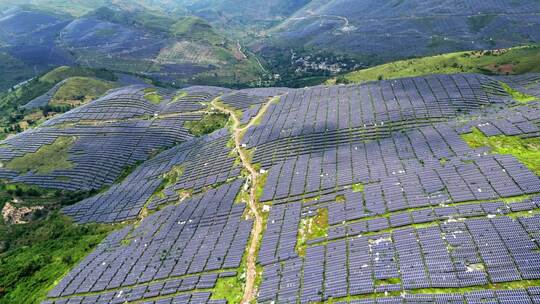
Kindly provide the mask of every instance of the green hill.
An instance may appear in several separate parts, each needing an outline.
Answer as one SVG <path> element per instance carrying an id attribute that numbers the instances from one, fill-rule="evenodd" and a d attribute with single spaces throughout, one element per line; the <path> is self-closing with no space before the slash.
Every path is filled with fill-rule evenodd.
<path id="1" fill-rule="evenodd" d="M 506 49 L 479 51 L 474 51 L 460 52 L 393 62 L 345 74 L 329 81 L 329 83 L 360 83 L 377 80 L 436 74 L 469 73 L 478 73 L 490 75 L 511 75 L 528 73 L 533 72 L 540 72 L 540 45 L 531 45 Z"/>
<path id="2" fill-rule="evenodd" d="M 176 37 L 181 38 L 208 42 L 212 44 L 222 44 L 226 39 L 215 32 L 211 25 L 202 19 L 197 17 L 191 16 L 187 16 L 182 19 L 171 26 L 170 31 L 171 34 Z"/>
<path id="3" fill-rule="evenodd" d="M 94 78 L 88 77 L 72 77 L 67 79 L 65 83 L 60 87 L 53 97 L 49 104 L 54 105 L 60 105 L 77 106 L 88 102 L 102 95 L 110 89 L 117 87 L 115 83 Z"/>
<path id="4" fill-rule="evenodd" d="M 41 122 L 51 113 L 57 111 L 63 112 L 80 103 L 96 97 L 115 86 L 116 77 L 112 72 L 75 67 L 64 67 L 54 69 L 40 77 L 34 79 L 15 89 L 6 92 L 0 93 L 0 138 L 4 138 L 9 134 L 17 133 Z M 20 108 L 33 99 L 46 93 L 57 84 L 67 79 L 67 81 L 60 88 L 51 101 L 50 107 L 28 110 Z"/>

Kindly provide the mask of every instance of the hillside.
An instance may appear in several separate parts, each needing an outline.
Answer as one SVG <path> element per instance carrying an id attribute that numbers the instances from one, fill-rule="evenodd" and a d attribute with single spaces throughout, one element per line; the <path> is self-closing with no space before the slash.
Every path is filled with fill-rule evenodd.
<path id="1" fill-rule="evenodd" d="M 470 51 L 453 53 L 387 63 L 382 65 L 345 74 L 338 77 L 331 82 L 346 83 L 359 83 L 383 79 L 390 79 L 406 77 L 439 74 L 464 73 L 479 73 L 489 75 L 512 75 L 530 73 L 540 73 L 540 47 L 536 45 L 506 49 L 479 51 Z"/>
<path id="2" fill-rule="evenodd" d="M 236 43 L 218 33 L 207 23 L 195 17 L 173 18 L 157 12 L 140 9 L 129 11 L 114 5 L 101 7 L 77 17 L 62 15 L 35 8 L 21 8 L 5 11 L 0 19 L 0 26 L 3 30 L 0 34 L 0 60 L 5 63 L 1 69 L 11 77 L 2 78 L 0 89 L 9 87 L 60 65 L 75 65 L 97 69 L 105 68 L 109 70 L 141 75 L 161 83 L 178 86 L 186 84 L 219 84 L 225 86 L 245 86 L 257 82 L 262 75 L 262 70 L 253 55 L 243 53 Z M 190 26 L 192 20 L 199 20 Z"/>
<path id="3" fill-rule="evenodd" d="M 70 243 L 73 251 L 61 253 L 60 249 L 40 254 L 41 262 L 19 273 L 23 282 L 38 292 L 29 295 L 14 285 L 5 286 L 0 301 L 33 301 L 47 297 L 46 303 L 69 301 L 135 303 L 173 301 L 181 303 L 238 303 L 241 299 L 263 303 L 367 301 L 372 298 L 400 303 L 408 302 L 477 299 L 494 300 L 536 299 L 540 275 L 537 269 L 540 182 L 538 156 L 540 78 L 534 74 L 492 77 L 473 73 L 417 77 L 355 85 L 294 89 L 278 88 L 235 90 L 201 86 L 172 91 L 137 85 L 119 88 L 92 102 L 50 119 L 39 127 L 3 141 L 0 147 L 1 175 L 7 183 L 3 200 L 17 207 L 46 206 L 30 224 L 8 225 L 22 229 L 38 226 L 45 232 L 64 221 L 66 228 L 55 235 L 62 240 L 75 233 L 92 240 L 90 244 Z M 12 265 L 23 265 L 24 254 L 14 242 L 4 248 L 0 274 L 13 272 Z M 45 267 L 55 251 L 62 256 L 54 265 L 63 272 L 72 269 L 64 276 Z M 56 204 L 46 205 L 47 189 L 64 193 Z M 39 242 L 26 248 L 34 253 L 47 243 Z M 16 233 L 6 230 L 3 242 Z M 12 188 L 22 184 L 38 188 Z M 28 233 L 26 241 L 39 237 Z"/>
<path id="4" fill-rule="evenodd" d="M 469 50 L 499 49 L 534 43 L 539 40 L 538 16 L 540 9 L 538 1 L 448 1 L 409 1 L 395 0 L 383 2 L 370 0 L 357 2 L 352 0 L 244 1 L 229 0 L 177 1 L 121 0 L 65 3 L 53 0 L 0 1 L 0 7 L 12 7 L 3 11 L 0 26 L 8 30 L 5 37 L 0 32 L 0 60 L 4 61 L 6 71 L 16 70 L 1 86 L 7 87 L 36 75 L 34 71 L 43 72 L 55 66 L 77 64 L 94 68 L 109 67 L 114 70 L 142 74 L 164 84 L 179 86 L 196 84 L 217 85 L 230 87 L 277 86 L 300 87 L 319 83 L 335 75 L 397 60 Z M 16 4 L 23 4 L 22 8 L 12 8 Z M 177 35 L 188 30 L 190 35 Z"/>
<path id="5" fill-rule="evenodd" d="M 11 134 L 15 134 L 38 125 L 57 114 L 65 112 L 100 96 L 110 89 L 123 84 L 114 73 L 108 71 L 62 66 L 24 83 L 11 90 L 0 93 L 0 137 L 4 138 Z"/>
<path id="6" fill-rule="evenodd" d="M 540 0 L 251 0 L 73 0 L 0 0 L 0 304 L 467 304 L 540 304 Z"/>
<path id="7" fill-rule="evenodd" d="M 337 0 L 329 1 L 318 0 L 310 2 L 289 17 L 265 32 L 265 37 L 254 41 L 250 45 L 256 52 L 275 65 L 281 66 L 281 73 L 285 75 L 283 66 L 290 66 L 301 60 L 304 69 L 315 63 L 321 70 L 319 74 L 337 69 L 342 72 L 397 60 L 460 51 L 506 48 L 539 41 L 540 28 L 537 21 L 540 10 L 540 3 L 536 1 L 514 1 L 510 0 L 498 1 L 453 1 L 449 0 L 437 1 L 409 1 L 395 0 L 382 2 L 373 0 L 362 1 L 346 0 Z M 297 55 L 291 60 L 291 49 Z M 282 58 L 281 53 L 289 55 Z"/>

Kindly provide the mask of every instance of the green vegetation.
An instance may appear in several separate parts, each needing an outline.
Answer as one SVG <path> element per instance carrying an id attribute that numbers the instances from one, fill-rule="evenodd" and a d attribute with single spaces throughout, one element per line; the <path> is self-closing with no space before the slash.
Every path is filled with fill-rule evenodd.
<path id="1" fill-rule="evenodd" d="M 181 100 L 183 98 L 189 95 L 188 93 L 183 91 L 179 91 L 172 99 L 172 102 L 177 102 Z"/>
<path id="2" fill-rule="evenodd" d="M 101 7 L 91 13 L 92 16 L 102 20 L 125 25 L 130 26 L 142 27 L 149 30 L 160 33 L 168 32 L 170 28 L 175 22 L 175 20 L 155 11 L 151 12 L 147 10 L 137 10 L 119 9 L 113 6 L 111 7 Z"/>
<path id="3" fill-rule="evenodd" d="M 319 238 L 323 238 L 327 235 L 328 227 L 328 209 L 322 208 L 317 210 L 317 215 L 308 218 L 301 221 L 297 237 L 297 241 L 296 250 L 300 256 L 304 256 L 307 245 L 307 241 Z"/>
<path id="4" fill-rule="evenodd" d="M 76 67 L 63 66 L 55 69 L 47 73 L 39 78 L 40 81 L 43 82 L 55 84 L 65 79 L 73 77 L 92 77 L 110 81 L 116 81 L 117 79 L 113 72 L 101 69 L 92 69 L 88 68 Z"/>
<path id="5" fill-rule="evenodd" d="M 106 235 L 117 227 L 110 225 L 76 225 L 67 217 L 59 214 L 57 210 L 63 206 L 69 205 L 95 194 L 97 191 L 83 192 L 73 192 L 47 189 L 21 184 L 7 184 L 0 183 L 0 209 L 8 202 L 18 208 L 22 206 L 41 206 L 45 208 L 34 212 L 29 217 L 29 222 L 25 224 L 7 224 L 0 217 L 0 303 L 39 303 L 50 289 L 76 264 L 98 244 Z"/>
<path id="6" fill-rule="evenodd" d="M 173 166 L 169 172 L 165 173 L 162 177 L 163 179 L 160 185 L 155 191 L 153 195 L 162 198 L 166 197 L 165 196 L 165 192 L 164 194 L 163 190 L 177 183 L 182 175 L 184 174 L 184 167 L 181 165 L 175 165 L 177 166 Z"/>
<path id="7" fill-rule="evenodd" d="M 22 184 L 8 184 L 0 183 L 0 210 L 6 202 L 9 202 L 16 198 L 20 202 L 17 204 L 22 204 L 25 206 L 32 206 L 39 205 L 47 207 L 58 207 L 72 204 L 90 196 L 91 195 L 96 193 L 98 191 L 78 192 L 73 192 L 60 190 L 44 189 L 37 186 Z"/>
<path id="8" fill-rule="evenodd" d="M 521 103 L 527 103 L 533 101 L 537 99 L 535 96 L 533 96 L 520 92 L 512 88 L 507 84 L 502 82 L 500 82 L 500 83 L 503 88 L 512 98 Z"/>
<path id="9" fill-rule="evenodd" d="M 218 279 L 214 288 L 211 299 L 216 299 L 214 300 L 222 299 L 226 299 L 228 303 L 240 303 L 243 295 L 243 283 L 238 276 L 234 276 L 236 277 L 232 277 L 220 278 Z"/>
<path id="10" fill-rule="evenodd" d="M 399 278 L 388 278 L 390 279 L 385 279 L 375 280 L 375 285 L 378 286 L 388 285 L 395 284 L 401 284 L 401 279 Z"/>
<path id="11" fill-rule="evenodd" d="M 72 67 L 59 67 L 40 77 L 36 78 L 17 88 L 7 92 L 0 93 L 0 138 L 3 138 L 10 134 L 21 132 L 30 127 L 37 125 L 56 113 L 70 110 L 72 106 L 63 104 L 52 105 L 48 105 L 40 109 L 27 110 L 19 108 L 33 99 L 46 93 L 57 84 L 61 81 L 73 77 L 89 77 L 98 78 L 104 81 L 115 81 L 116 77 L 114 73 L 104 70 L 96 70 L 84 68 Z M 80 95 L 79 93 L 75 93 L 76 87 L 67 91 L 73 92 L 73 95 Z"/>
<path id="12" fill-rule="evenodd" d="M 255 199 L 258 203 L 259 202 L 261 197 L 262 197 L 264 189 L 264 187 L 266 184 L 267 179 L 268 175 L 268 172 L 265 173 L 260 175 L 253 187 L 255 187 Z"/>
<path id="13" fill-rule="evenodd" d="M 200 121 L 187 121 L 183 126 L 188 129 L 190 133 L 196 136 L 202 136 L 213 132 L 226 126 L 229 118 L 228 114 L 220 113 L 209 113 L 205 115 Z"/>
<path id="14" fill-rule="evenodd" d="M 540 72 L 540 46 L 536 45 L 526 46 L 500 50 L 459 52 L 421 58 L 398 61 L 377 66 L 343 75 L 334 80 L 333 82 L 344 83 L 360 83 L 384 79 L 389 79 L 436 74 L 469 73 L 496 74 L 502 75 L 513 74 L 522 74 L 532 72 Z"/>
<path id="15" fill-rule="evenodd" d="M 487 25 L 493 21 L 496 16 L 494 15 L 479 15 L 477 16 L 472 16 L 468 18 L 468 24 L 472 31 L 477 33 L 484 29 Z"/>
<path id="16" fill-rule="evenodd" d="M 171 26 L 170 31 L 172 35 L 176 37 L 181 38 L 199 41 L 205 41 L 213 45 L 225 43 L 226 39 L 217 34 L 212 27 L 212 26 L 202 19 L 194 16 L 187 16 L 182 19 Z"/>
<path id="17" fill-rule="evenodd" d="M 155 88 L 147 88 L 144 90 L 145 96 L 144 94 L 145 99 L 149 101 L 154 104 L 160 104 L 163 98 L 157 91 Z"/>
<path id="18" fill-rule="evenodd" d="M 364 185 L 361 183 L 356 183 L 358 184 L 353 184 L 352 187 L 352 191 L 355 192 L 363 192 L 364 190 Z"/>
<path id="19" fill-rule="evenodd" d="M 31 77 L 35 75 L 35 73 L 31 66 L 30 66 L 18 59 L 5 52 L 0 52 L 0 75 L 2 75 L 0 82 L 0 89 L 1 91 L 9 89 L 11 85 L 22 82 L 27 80 Z"/>
<path id="20" fill-rule="evenodd" d="M 173 166 L 173 167 L 169 172 L 165 173 L 163 177 L 166 185 L 167 186 L 173 185 L 178 182 L 180 178 L 184 173 L 184 167 L 181 165 L 175 165 L 177 166 Z"/>
<path id="21" fill-rule="evenodd" d="M 55 170 L 73 168 L 73 163 L 69 159 L 69 151 L 71 147 L 76 141 L 76 137 L 59 137 L 51 144 L 42 146 L 35 153 L 28 153 L 20 157 L 16 157 L 7 163 L 6 167 L 10 169 L 25 173 L 31 171 L 41 174 L 49 173 Z"/>
<path id="22" fill-rule="evenodd" d="M 60 215 L 56 210 L 45 219 L 24 224 L 2 227 L 2 242 L 10 249 L 0 254 L 0 303 L 39 303 L 59 279 L 63 276 L 77 263 L 102 241 L 107 234 L 115 228 L 111 225 L 76 225 L 68 217 Z"/>
<path id="23" fill-rule="evenodd" d="M 487 137 L 477 129 L 475 129 L 470 133 L 462 135 L 462 137 L 468 145 L 474 148 L 487 147 L 491 148 L 492 153 L 499 154 L 509 154 L 515 157 L 537 175 L 540 175 L 540 138 L 533 138 L 523 139 L 517 136 L 497 136 Z"/>
<path id="24" fill-rule="evenodd" d="M 97 98 L 105 93 L 109 90 L 116 87 L 116 84 L 110 82 L 88 77 L 73 77 L 66 80 L 66 82 L 60 87 L 51 100 L 50 104 L 55 105 L 59 104 L 78 105 L 83 104 Z"/>
<path id="25" fill-rule="evenodd" d="M 116 184 L 119 183 L 120 183 L 132 173 L 134 172 L 136 168 L 140 166 L 144 161 L 138 160 L 140 161 L 136 161 L 134 164 L 124 167 L 120 174 L 117 178 L 115 182 Z"/>

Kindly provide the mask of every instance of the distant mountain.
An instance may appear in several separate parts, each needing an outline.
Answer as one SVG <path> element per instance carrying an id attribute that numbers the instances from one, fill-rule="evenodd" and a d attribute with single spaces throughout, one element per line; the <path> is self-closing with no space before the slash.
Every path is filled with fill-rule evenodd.
<path id="1" fill-rule="evenodd" d="M 371 0 L 313 0 L 270 31 L 267 39 L 255 42 L 252 46 L 262 52 L 267 51 L 269 56 L 283 49 L 304 49 L 313 52 L 319 50 L 323 50 L 355 57 L 358 64 L 368 65 L 372 63 L 461 50 L 502 48 L 540 40 L 540 1 L 488 0 L 484 1 L 462 0 L 412 0 L 408 1 L 400 0 L 381 1 Z"/>
<path id="2" fill-rule="evenodd" d="M 6 63 L 2 68 L 7 75 L 11 70 L 24 71 L 12 79 L 3 79 L 0 90 L 57 66 L 64 65 L 80 65 L 85 67 L 100 68 L 143 75 L 157 81 L 177 84 L 192 83 L 209 83 L 227 86 L 236 86 L 258 80 L 262 70 L 253 56 L 244 53 L 238 44 L 216 32 L 213 27 L 202 19 L 192 16 L 173 18 L 156 12 L 143 9 L 128 10 L 121 6 L 105 6 L 78 17 L 24 7 L 4 11 L 0 20 L 0 60 Z"/>
<path id="3" fill-rule="evenodd" d="M 181 0 L 178 2 L 193 13 L 198 14 L 208 13 L 210 11 L 217 12 L 230 18 L 245 23 L 259 22 L 263 21 L 280 20 L 291 15 L 312 0 L 276 0 L 272 1 L 258 0 L 247 1 L 237 0 Z"/>
<path id="4" fill-rule="evenodd" d="M 100 68 L 107 68 L 134 73 L 142 73 L 159 81 L 180 84 L 207 84 L 229 86 L 243 86 L 263 83 L 286 86 L 302 86 L 318 83 L 337 74 L 398 60 L 459 51 L 506 48 L 540 41 L 540 1 L 492 0 L 481 1 L 463 0 L 390 0 L 382 2 L 373 0 L 292 0 L 249 1 L 229 0 L 122 0 L 70 1 L 69 5 L 62 1 L 50 0 L 0 0 L 1 16 L 0 27 L 7 29 L 0 33 L 0 61 L 9 75 L 6 81 L 11 84 L 24 80 L 26 75 L 38 73 L 55 65 L 76 64 Z M 24 8 L 13 9 L 15 3 Z"/>

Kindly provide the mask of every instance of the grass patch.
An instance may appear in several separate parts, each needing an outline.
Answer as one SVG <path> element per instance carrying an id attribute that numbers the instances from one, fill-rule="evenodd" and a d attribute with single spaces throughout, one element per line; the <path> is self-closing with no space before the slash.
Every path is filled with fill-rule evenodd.
<path id="1" fill-rule="evenodd" d="M 220 113 L 210 113 L 203 116 L 203 118 L 199 121 L 189 121 L 185 122 L 184 127 L 189 130 L 192 135 L 196 136 L 202 136 L 213 132 L 226 126 L 226 125 L 230 117 L 226 114 Z"/>
<path id="2" fill-rule="evenodd" d="M 172 100 L 172 102 L 177 102 L 181 100 L 183 98 L 189 95 L 188 94 L 188 93 L 183 91 L 179 91 L 174 97 Z"/>
<path id="3" fill-rule="evenodd" d="M 471 133 L 463 134 L 462 137 L 469 146 L 473 148 L 487 147 L 490 148 L 492 153 L 499 154 L 509 154 L 515 157 L 537 175 L 540 175 L 540 138 L 533 138 L 523 139 L 517 136 L 496 136 L 488 137 L 475 128 Z"/>
<path id="4" fill-rule="evenodd" d="M 181 19 L 172 25 L 170 29 L 171 34 L 176 37 L 190 40 L 195 41 L 207 42 L 212 45 L 220 45 L 225 43 L 226 39 L 217 34 L 209 23 L 208 23 L 203 19 L 193 16 L 188 16 Z"/>
<path id="5" fill-rule="evenodd" d="M 176 165 L 168 172 L 162 175 L 163 180 L 160 185 L 156 190 L 153 195 L 163 198 L 165 197 L 165 193 L 163 193 L 163 190 L 177 183 L 182 175 L 184 174 L 184 167 L 181 165 Z"/>
<path id="6" fill-rule="evenodd" d="M 102 95 L 109 90 L 117 86 L 114 83 L 93 78 L 85 77 L 73 77 L 66 80 L 62 86 L 58 90 L 53 97 L 51 101 L 51 105 L 61 104 L 76 105 L 80 105 L 90 101 Z"/>
<path id="7" fill-rule="evenodd" d="M 112 81 L 116 81 L 117 79 L 113 72 L 101 69 L 95 69 L 76 67 L 63 66 L 55 69 L 40 77 L 39 80 L 42 82 L 46 82 L 55 84 L 65 79 L 72 77 L 92 77 L 99 78 L 105 80 Z"/>
<path id="8" fill-rule="evenodd" d="M 255 198 L 256 202 L 259 202 L 261 197 L 262 197 L 264 189 L 264 187 L 266 183 L 268 175 L 268 172 L 265 173 L 260 175 L 259 176 L 254 186 L 255 188 Z"/>
<path id="9" fill-rule="evenodd" d="M 515 100 L 521 103 L 527 103 L 535 100 L 538 99 L 534 96 L 523 93 L 512 88 L 507 84 L 503 82 L 500 82 L 500 84 L 505 91 Z"/>
<path id="10" fill-rule="evenodd" d="M 540 72 L 540 46 L 536 45 L 530 45 L 500 50 L 488 51 L 475 51 L 459 52 L 399 61 L 389 63 L 349 73 L 338 77 L 334 82 L 343 83 L 360 83 L 385 79 L 392 79 L 437 74 L 473 73 L 505 75 L 510 74 L 521 74 L 535 72 Z"/>
<path id="11" fill-rule="evenodd" d="M 232 277 L 220 278 L 216 281 L 216 285 L 212 293 L 211 299 L 217 300 L 220 299 L 226 299 L 228 303 L 238 303 L 242 300 L 243 292 L 243 283 L 237 276 Z"/>
<path id="12" fill-rule="evenodd" d="M 40 147 L 36 152 L 27 154 L 13 159 L 6 164 L 6 168 L 25 173 L 31 171 L 41 174 L 49 173 L 55 170 L 65 169 L 69 169 L 73 167 L 73 163 L 69 159 L 69 150 L 76 141 L 76 137 L 59 137 L 51 144 Z"/>
<path id="13" fill-rule="evenodd" d="M 328 225 L 328 209 L 322 208 L 317 210 L 317 215 L 304 219 L 300 223 L 299 231 L 297 237 L 297 243 L 296 250 L 300 256 L 304 256 L 307 245 L 307 241 L 319 238 L 327 237 Z"/>
<path id="14" fill-rule="evenodd" d="M 401 279 L 399 278 L 390 278 L 386 279 L 381 279 L 375 280 L 375 284 L 376 286 L 380 286 L 396 284 L 401 284 Z"/>
<path id="15" fill-rule="evenodd" d="M 356 183 L 358 184 L 353 184 L 352 187 L 352 191 L 355 192 L 364 192 L 364 185 L 361 183 Z"/>
<path id="16" fill-rule="evenodd" d="M 124 167 L 118 177 L 116 178 L 115 183 L 116 184 L 120 183 L 124 180 L 132 173 L 136 170 L 135 169 L 143 163 L 143 161 L 136 161 L 134 164 Z"/>
<path id="17" fill-rule="evenodd" d="M 181 165 L 176 165 L 168 172 L 163 175 L 164 179 L 167 185 L 172 185 L 178 182 L 180 178 L 184 173 L 184 167 Z"/>
<path id="18" fill-rule="evenodd" d="M 163 98 L 157 91 L 155 88 L 148 88 L 144 90 L 145 95 L 144 96 L 146 100 L 154 104 L 160 104 Z"/>
<path id="19" fill-rule="evenodd" d="M 238 193 L 236 197 L 234 202 L 237 203 L 248 203 L 250 199 L 250 195 L 249 190 L 247 191 L 243 189 L 241 189 Z"/>

